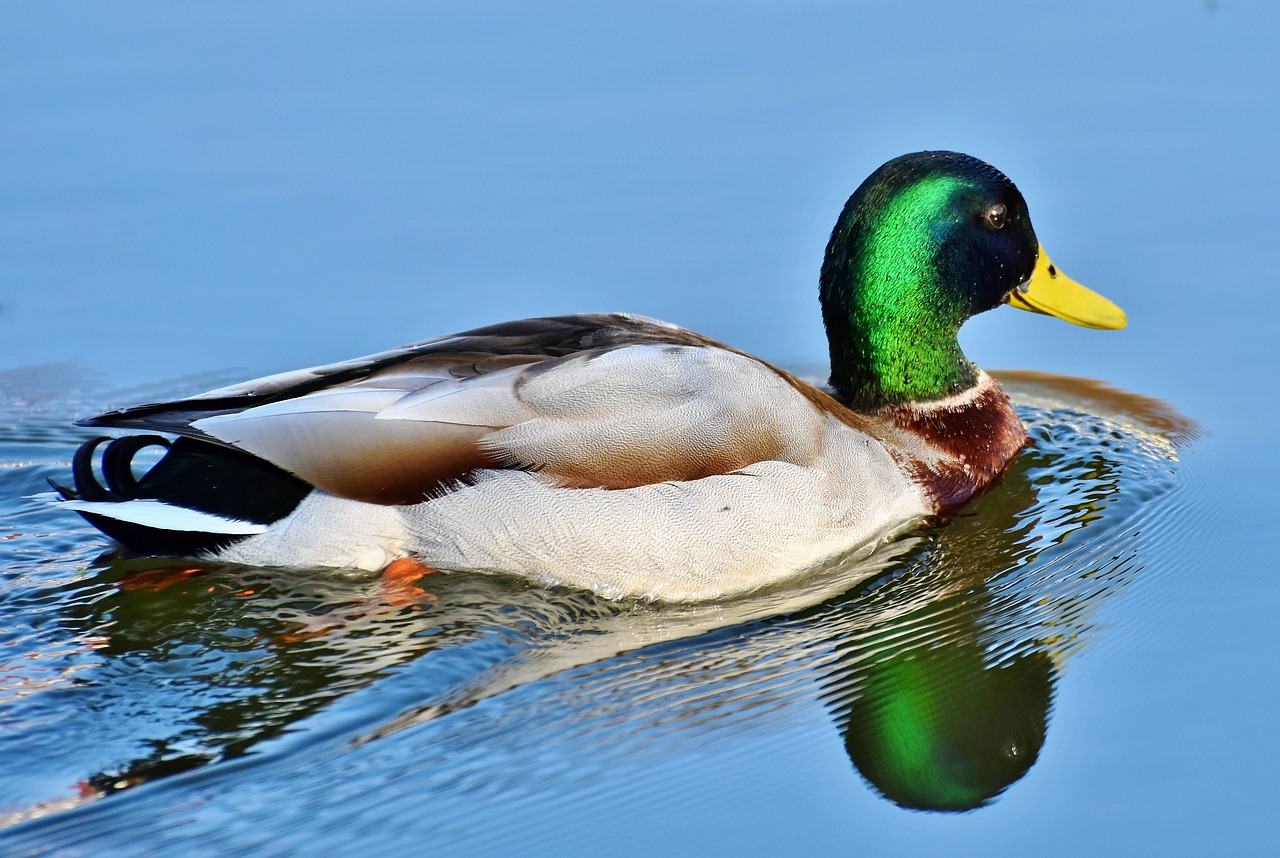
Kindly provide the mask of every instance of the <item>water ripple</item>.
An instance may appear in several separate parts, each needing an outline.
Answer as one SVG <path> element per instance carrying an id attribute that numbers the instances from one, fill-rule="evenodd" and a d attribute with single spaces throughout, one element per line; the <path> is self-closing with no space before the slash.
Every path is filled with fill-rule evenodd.
<path id="1" fill-rule="evenodd" d="M 56 404 L 31 413 L 10 404 L 0 420 L 7 538 L 1 540 L 0 755 L 19 763 L 0 770 L 0 805 L 11 827 L 0 838 L 11 849 L 86 855 L 146 841 L 151 854 L 281 850 L 280 843 L 390 845 L 411 836 L 423 848 L 517 848 L 526 835 L 491 825 L 496 808 L 566 809 L 582 801 L 605 803 L 637 787 L 657 795 L 680 784 L 624 776 L 755 740 L 786 741 L 832 729 L 868 788 L 903 807 L 939 810 L 978 808 L 1015 784 L 1039 758 L 1067 663 L 1094 641 L 1110 604 L 1146 573 L 1148 548 L 1187 516 L 1177 496 L 1180 448 L 1196 437 L 1195 427 L 1162 404 L 1079 380 L 1011 373 L 1005 377 L 1035 440 L 998 486 L 940 528 L 904 538 L 860 561 L 834 564 L 802 584 L 723 604 L 681 607 L 607 602 L 590 594 L 540 590 L 515 580 L 449 573 L 428 576 L 412 599 L 364 577 L 242 568 L 95 560 L 98 537 L 25 496 L 59 473 L 79 433 Z M 430 820 L 417 811 L 429 799 Z"/>

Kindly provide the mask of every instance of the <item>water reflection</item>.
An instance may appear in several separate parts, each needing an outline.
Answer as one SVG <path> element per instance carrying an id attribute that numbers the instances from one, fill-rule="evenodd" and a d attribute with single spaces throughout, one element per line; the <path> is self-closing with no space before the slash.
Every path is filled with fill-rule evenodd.
<path id="1" fill-rule="evenodd" d="M 847 754 L 858 770 L 884 796 L 904 807 L 925 810 L 967 811 L 987 803 L 1030 770 L 1045 741 L 1059 664 L 1066 656 L 1061 631 L 1045 626 L 1047 605 L 1039 588 L 999 587 L 999 578 L 1035 558 L 1025 551 L 1036 530 L 1022 519 L 1038 500 L 1032 478 L 1053 466 L 1033 449 L 1006 476 L 1004 484 L 949 530 L 942 531 L 931 553 L 865 598 L 909 607 L 842 645 L 840 664 L 831 677 Z M 1090 478 L 1098 485 L 1118 487 L 1104 460 Z M 1106 574 L 1106 569 L 1079 569 L 1080 578 Z M 1092 497 L 1087 508 L 1096 515 L 1104 498 Z M 1082 514 L 1076 520 L 1082 528 L 1091 517 Z"/>
<path id="2" fill-rule="evenodd" d="M 1007 373 L 1005 383 L 1016 398 L 1041 405 L 1026 412 L 1036 442 L 1006 474 L 1002 485 L 967 510 L 964 516 L 936 534 L 937 544 L 873 590 L 853 597 L 860 611 L 877 604 L 887 616 L 844 638 L 838 666 L 831 674 L 832 701 L 851 761 L 876 790 L 904 808 L 963 812 L 987 804 L 1029 771 L 1046 740 L 1052 702 L 1061 671 L 1093 632 L 1088 618 L 1140 571 L 1135 515 L 1156 511 L 1143 503 L 1173 488 L 1161 461 L 1174 461 L 1174 447 L 1195 437 L 1196 427 L 1159 401 L 1115 391 L 1096 382 L 1030 373 Z M 1072 543 L 1072 533 L 1091 526 L 1090 542 Z"/>
<path id="3" fill-rule="evenodd" d="M 272 789 L 271 767 L 257 769 L 252 783 L 216 764 L 252 753 L 279 764 L 282 779 L 263 800 L 274 814 L 323 803 L 331 777 L 372 785 L 384 778 L 387 754 L 393 754 L 404 790 L 445 802 L 465 782 L 471 791 L 547 788 L 558 777 L 615 764 L 659 735 L 684 733 L 701 740 L 726 732 L 769 728 L 771 714 L 820 697 L 831 713 L 853 765 L 877 791 L 905 808 L 952 810 L 980 807 L 1027 773 L 1046 741 L 1052 702 L 1067 663 L 1094 634 L 1094 614 L 1143 569 L 1140 531 L 1161 514 L 1160 500 L 1174 488 L 1176 444 L 1192 436 L 1190 425 L 1161 404 L 1069 380 L 1017 376 L 1010 382 L 1036 441 L 996 488 L 945 526 L 820 571 L 804 582 L 721 605 L 662 606 L 608 602 L 586 593 L 550 592 L 503 578 L 437 573 L 412 584 L 274 570 L 187 566 L 155 569 L 121 561 L 47 588 L 33 604 L 56 605 L 63 642 L 80 642 L 75 683 L 56 696 L 33 694 L 14 702 L 9 747 L 20 760 L 52 745 L 49 730 L 81 738 L 52 752 L 57 764 L 80 771 L 73 797 L 56 805 L 10 804 L 10 822 L 119 791 L 103 829 L 132 813 L 141 826 L 181 801 L 127 789 L 147 781 L 201 769 L 223 771 L 236 790 Z M 390 798 L 374 789 L 368 802 L 348 802 L 332 813 L 380 816 Z M 463 753 L 481 743 L 486 755 Z"/>

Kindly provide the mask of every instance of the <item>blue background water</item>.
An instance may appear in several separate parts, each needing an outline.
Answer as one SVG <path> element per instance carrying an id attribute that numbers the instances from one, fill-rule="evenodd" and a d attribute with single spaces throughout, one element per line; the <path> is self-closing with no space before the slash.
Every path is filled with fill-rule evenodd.
<path id="1" fill-rule="evenodd" d="M 437 832 L 458 831 L 455 847 L 488 820 L 548 849 L 586 851 L 627 838 L 629 852 L 770 851 L 788 844 L 824 854 L 905 849 L 997 853 L 1264 851 L 1280 754 L 1276 744 L 1274 523 L 1275 256 L 1280 9 L 1263 2 L 1180 2 L 1157 4 L 882 3 L 454 4 L 397 3 L 29 4 L 5 9 L 0 47 L 0 391 L 20 423 L 6 463 L 69 454 L 71 439 L 54 429 L 85 410 L 134 402 L 134 386 L 165 396 L 252 374 L 333 360 L 500 319 L 578 310 L 629 310 L 669 319 L 789 366 L 824 360 L 815 275 L 835 213 L 863 176 L 890 156 L 923 148 L 958 148 L 997 164 L 1024 190 L 1039 236 L 1063 270 L 1116 300 L 1131 316 L 1127 332 L 1107 335 L 1005 310 L 974 319 L 962 335 L 967 354 L 986 367 L 1026 367 L 1091 377 L 1171 402 L 1209 430 L 1184 456 L 1178 498 L 1143 561 L 1153 573 L 1129 590 L 1063 681 L 1042 762 L 994 807 L 959 817 L 908 813 L 878 798 L 853 778 L 820 707 L 798 708 L 780 730 L 723 729 L 618 767 L 562 800 L 447 802 Z M 99 803 L 84 823 L 87 841 L 187 795 L 164 779 L 137 790 L 139 805 Z M 277 848 L 318 851 L 326 841 L 282 823 Z M 397 773 L 394 755 L 362 768 L 363 795 Z M 10 801 L 44 801 L 75 778 L 58 775 Z M 214 803 L 194 827 L 215 827 L 237 804 Z M 470 750 L 500 773 L 509 761 L 483 743 Z M 409 812 L 433 817 L 431 802 L 393 806 L 405 831 Z M 80 532 L 55 543 L 85 553 L 93 538 Z"/>

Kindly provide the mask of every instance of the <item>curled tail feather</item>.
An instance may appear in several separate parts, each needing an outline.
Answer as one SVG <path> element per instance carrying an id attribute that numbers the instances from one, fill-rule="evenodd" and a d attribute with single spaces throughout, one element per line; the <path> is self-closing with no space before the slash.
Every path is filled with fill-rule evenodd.
<path id="1" fill-rule="evenodd" d="M 101 435 L 83 443 L 72 458 L 73 488 L 52 483 L 67 504 L 95 527 L 133 552 L 155 555 L 190 556 L 214 552 L 290 514 L 313 487 L 263 459 L 205 441 L 182 437 L 172 441 L 157 435 L 142 434 L 113 439 Z M 163 457 L 139 477 L 134 474 L 134 457 L 149 446 L 163 448 Z M 95 474 L 94 457 L 102 447 L 100 466 Z"/>

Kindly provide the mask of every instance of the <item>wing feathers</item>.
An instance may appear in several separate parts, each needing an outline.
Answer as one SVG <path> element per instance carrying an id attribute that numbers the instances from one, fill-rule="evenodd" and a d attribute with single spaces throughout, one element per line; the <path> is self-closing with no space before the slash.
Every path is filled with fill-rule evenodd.
<path id="1" fill-rule="evenodd" d="M 764 460 L 808 463 L 816 453 L 827 406 L 822 395 L 761 362 L 682 329 L 637 317 L 613 315 L 536 319 L 483 328 L 356 360 L 266 377 L 176 402 L 145 406 L 95 418 L 90 424 L 155 430 L 199 437 L 253 454 L 334 495 L 378 503 L 415 503 L 481 468 L 514 467 L 536 471 L 544 479 L 561 485 L 618 488 L 727 473 Z"/>
<path id="2" fill-rule="evenodd" d="M 481 444 L 507 461 L 533 468 L 547 478 L 566 486 L 622 488 L 672 480 L 689 480 L 733 471 L 757 462 L 773 460 L 807 463 L 816 455 L 823 415 L 765 364 L 724 349 L 665 344 L 632 346 L 566 358 L 522 376 L 516 388 L 517 398 L 539 418 L 515 424 L 481 440 Z"/>
<path id="3" fill-rule="evenodd" d="M 406 420 L 492 427 L 509 426 L 535 416 L 517 400 L 514 391 L 515 384 L 528 365 L 500 369 L 485 375 L 468 376 L 452 383 L 441 382 L 407 394 L 380 410 L 376 417 L 380 420 Z"/>
<path id="4" fill-rule="evenodd" d="M 376 412 L 298 410 L 261 414 L 257 408 L 246 412 L 199 421 L 197 427 L 226 444 L 265 459 L 331 494 L 374 503 L 417 503 L 442 486 L 478 468 L 494 465 L 495 459 L 475 443 L 492 429 L 441 423 L 378 420 Z"/>

